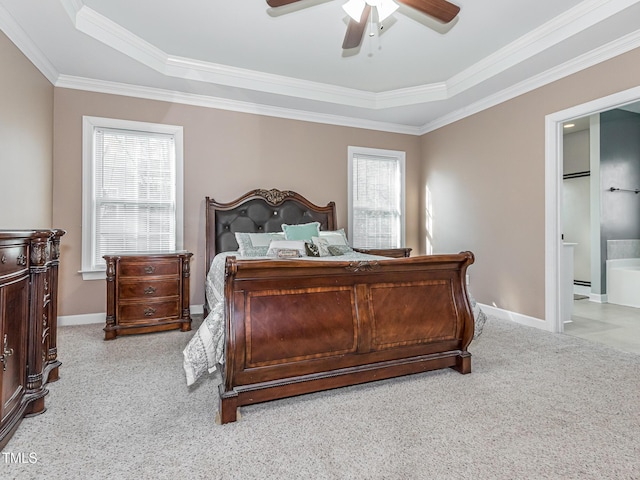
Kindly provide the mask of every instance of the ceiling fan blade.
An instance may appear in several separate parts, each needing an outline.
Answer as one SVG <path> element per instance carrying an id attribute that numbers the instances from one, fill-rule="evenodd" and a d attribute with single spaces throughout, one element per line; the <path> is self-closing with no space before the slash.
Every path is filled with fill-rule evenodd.
<path id="1" fill-rule="evenodd" d="M 267 0 L 267 4 L 271 7 L 278 7 L 298 2 L 299 0 Z"/>
<path id="2" fill-rule="evenodd" d="M 445 0 L 396 0 L 400 3 L 406 5 L 437 19 L 445 23 L 448 23 L 454 19 L 460 11 L 460 7 Z"/>
<path id="3" fill-rule="evenodd" d="M 362 40 L 367 25 L 367 21 L 370 14 L 371 8 L 368 4 L 364 7 L 359 23 L 351 18 L 349 22 L 343 43 L 342 48 L 345 49 L 355 48 L 359 46 Z"/>

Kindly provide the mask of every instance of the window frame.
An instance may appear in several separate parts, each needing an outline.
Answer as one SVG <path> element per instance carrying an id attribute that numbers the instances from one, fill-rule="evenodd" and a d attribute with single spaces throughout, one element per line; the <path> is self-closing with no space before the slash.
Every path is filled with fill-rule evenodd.
<path id="1" fill-rule="evenodd" d="M 83 183 L 82 204 L 82 266 L 80 272 L 85 280 L 104 280 L 106 276 L 106 266 L 93 265 L 93 254 L 96 246 L 95 231 L 96 233 L 95 197 L 95 137 L 94 133 L 96 128 L 103 128 L 138 131 L 149 133 L 166 134 L 174 136 L 175 152 L 176 190 L 176 221 L 175 230 L 177 250 L 183 250 L 184 230 L 184 185 L 183 162 L 184 157 L 183 148 L 183 127 L 181 126 L 89 116 L 83 116 L 82 131 L 82 164 L 83 168 L 82 179 Z"/>
<path id="2" fill-rule="evenodd" d="M 353 197 L 353 166 L 354 160 L 358 155 L 373 157 L 395 158 L 399 161 L 401 181 L 400 202 L 400 245 L 391 248 L 400 248 L 405 246 L 406 242 L 406 152 L 402 151 L 372 148 L 366 147 L 348 146 L 348 237 L 350 245 L 355 248 L 366 248 L 363 246 L 354 246 L 353 241 L 353 232 L 355 231 L 353 221 L 354 214 L 353 213 L 354 206 Z"/>

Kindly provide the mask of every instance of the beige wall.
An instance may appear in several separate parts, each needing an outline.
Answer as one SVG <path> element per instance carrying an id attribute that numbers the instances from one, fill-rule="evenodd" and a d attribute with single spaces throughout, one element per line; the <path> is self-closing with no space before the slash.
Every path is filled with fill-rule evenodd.
<path id="1" fill-rule="evenodd" d="M 315 203 L 323 205 L 333 200 L 337 205 L 339 227 L 347 227 L 347 147 L 351 145 L 406 151 L 407 167 L 407 244 L 417 250 L 419 246 L 419 201 L 418 180 L 421 175 L 420 138 L 413 136 L 318 124 L 162 102 L 56 88 L 54 94 L 55 101 L 54 180 L 54 224 L 68 231 L 61 246 L 60 315 L 69 315 L 105 312 L 105 281 L 83 281 L 79 273 L 81 262 L 82 161 L 81 139 L 83 115 L 179 125 L 184 126 L 185 248 L 193 252 L 191 294 L 192 304 L 202 304 L 204 300 L 204 197 L 208 195 L 220 201 L 231 201 L 254 188 L 278 188 L 298 191 Z"/>
<path id="2" fill-rule="evenodd" d="M 434 253 L 470 250 L 476 254 L 476 263 L 470 268 L 470 289 L 479 302 L 540 319 L 545 318 L 545 115 L 640 85 L 640 48 L 636 50 L 424 135 L 421 144 L 424 165 L 421 189 L 429 186 L 433 200 L 433 229 Z M 422 223 L 421 246 L 425 241 L 425 225 L 420 215 Z"/>
<path id="3" fill-rule="evenodd" d="M 2 32 L 0 32 L 0 212 L 0 229 L 17 229 L 50 228 L 52 219 L 52 181 L 53 87 L 49 82 Z"/>

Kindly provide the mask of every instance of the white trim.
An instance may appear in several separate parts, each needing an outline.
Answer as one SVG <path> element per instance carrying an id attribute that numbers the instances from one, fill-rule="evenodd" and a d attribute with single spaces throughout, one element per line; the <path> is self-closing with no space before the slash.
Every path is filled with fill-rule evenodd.
<path id="1" fill-rule="evenodd" d="M 544 86 L 590 67 L 598 64 L 634 49 L 640 47 L 640 30 L 629 34 L 546 71 L 531 77 L 499 92 L 489 96 L 455 111 L 451 112 L 423 125 L 420 130 L 420 135 L 425 134 L 487 109 Z"/>
<path id="2" fill-rule="evenodd" d="M 60 75 L 54 87 L 117 95 L 189 105 L 259 115 L 325 124 L 412 135 L 420 135 L 420 127 L 340 116 L 258 104 L 249 102 L 228 99 L 139 86 L 64 75 Z"/>
<path id="3" fill-rule="evenodd" d="M 370 109 L 377 109 L 397 107 L 447 99 L 468 90 L 526 60 L 558 44 L 637 3 L 639 0 L 585 0 L 456 75 L 442 82 L 386 91 L 377 93 L 329 84 L 303 80 L 171 55 L 140 38 L 120 25 L 83 4 L 80 0 L 60 0 L 76 29 L 110 47 L 160 73 L 173 77 L 241 88 L 287 96 Z"/>
<path id="4" fill-rule="evenodd" d="M 54 86 L 173 102 L 325 124 L 344 126 L 420 136 L 609 59 L 627 52 L 640 46 L 640 29 L 540 74 L 420 126 L 405 125 L 310 112 L 172 91 L 93 80 L 60 74 L 4 7 L 0 6 L 0 28 Z M 548 44 L 545 34 L 553 34 L 557 43 L 592 25 L 596 19 L 603 20 L 634 4 L 639 0 L 585 0 L 574 8 L 444 82 L 375 93 L 332 86 L 325 93 L 319 82 L 313 95 L 323 101 L 332 101 L 323 97 L 324 93 L 342 101 L 354 94 L 357 98 L 348 102 L 358 105 L 370 103 L 369 108 L 389 108 L 395 104 L 402 105 L 418 104 L 450 98 L 484 80 L 540 51 L 540 44 Z M 59 0 L 73 23 L 118 43 L 133 58 L 141 58 L 152 63 L 165 75 L 187 70 L 197 65 L 192 60 L 169 56 L 143 41 L 139 41 L 129 35 L 121 36 L 122 28 L 107 19 L 103 21 L 80 0 Z M 261 90 L 260 82 L 278 83 L 279 79 L 286 82 L 279 87 L 281 95 L 289 95 L 307 87 L 304 82 L 291 85 L 292 79 L 253 72 L 250 76 L 256 90 Z M 210 75 L 229 76 L 235 81 L 251 71 L 210 64 Z M 564 33 L 558 38 L 555 31 Z M 137 50 L 136 56 L 130 50 Z"/>
<path id="5" fill-rule="evenodd" d="M 0 4 L 0 29 L 19 49 L 29 60 L 48 80 L 51 84 L 55 84 L 59 74 L 53 65 L 42 52 L 4 7 Z"/>
<path id="6" fill-rule="evenodd" d="M 106 270 L 81 270 L 77 272 L 83 275 L 82 276 L 83 280 L 100 280 L 105 281 L 106 279 Z M 83 240 L 84 242 L 84 237 Z"/>
<path id="7" fill-rule="evenodd" d="M 99 313 L 83 314 L 63 316 L 59 316 L 57 322 L 58 327 L 85 325 L 94 324 L 105 324 L 106 318 L 106 312 Z M 190 315 L 199 315 L 204 313 L 204 306 L 201 304 L 190 305 Z"/>
<path id="8" fill-rule="evenodd" d="M 184 207 L 183 130 L 182 126 L 151 123 L 90 116 L 83 116 L 82 143 L 83 180 L 82 207 L 82 272 L 83 280 L 99 280 L 105 278 L 105 270 L 100 268 L 94 268 L 93 257 L 94 240 L 93 235 L 95 231 L 94 220 L 94 160 L 93 156 L 94 146 L 94 131 L 96 127 L 112 128 L 169 134 L 173 135 L 175 147 L 176 187 L 176 249 L 180 251 L 183 247 L 184 233 Z"/>
<path id="9" fill-rule="evenodd" d="M 524 61 L 529 59 L 587 29 L 638 2 L 638 0 L 586 0 L 519 38 L 446 81 L 450 97 L 466 91 Z"/>
<path id="10" fill-rule="evenodd" d="M 561 333 L 564 328 L 560 313 L 560 304 L 558 292 L 561 281 L 560 255 L 561 249 L 562 204 L 561 200 L 562 190 L 562 123 L 570 120 L 595 114 L 631 103 L 640 99 L 640 86 L 629 89 L 548 115 L 545 119 L 545 317 L 551 331 Z M 595 297 L 592 293 L 591 300 Z"/>
<path id="11" fill-rule="evenodd" d="M 55 87 L 127 96 L 232 111 L 325 124 L 358 128 L 420 136 L 502 103 L 634 49 L 640 47 L 640 29 L 560 65 L 471 104 L 442 116 L 421 126 L 414 126 L 354 118 L 265 105 L 248 102 L 132 85 L 64 75 L 59 75 L 54 83 Z M 389 92 L 378 93 L 381 102 L 388 106 L 388 95 L 420 95 L 417 90 L 425 90 L 428 86 L 421 86 Z"/>
<path id="12" fill-rule="evenodd" d="M 493 316 L 519 324 L 544 330 L 550 330 L 548 323 L 543 320 L 533 317 L 513 312 L 489 305 L 477 303 L 486 315 Z"/>
<path id="13" fill-rule="evenodd" d="M 58 327 L 75 326 L 79 325 L 98 324 L 105 324 L 106 318 L 106 313 L 101 313 L 84 314 L 64 316 L 59 316 L 57 323 Z"/>

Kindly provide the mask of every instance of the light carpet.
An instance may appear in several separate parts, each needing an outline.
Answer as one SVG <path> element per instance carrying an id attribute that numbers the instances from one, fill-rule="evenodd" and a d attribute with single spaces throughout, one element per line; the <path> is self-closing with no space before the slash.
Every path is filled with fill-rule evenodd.
<path id="1" fill-rule="evenodd" d="M 569 336 L 550 333 L 489 317 L 482 336 L 471 344 L 473 374 L 463 375 L 448 369 L 244 407 L 241 421 L 222 426 L 213 423 L 218 399 L 212 382 L 205 381 L 187 389 L 182 368 L 182 351 L 192 334 L 177 331 L 126 337 L 106 342 L 98 325 L 63 327 L 59 332 L 60 381 L 50 385 L 45 414 L 25 419 L 0 458 L 0 477 L 19 479 L 391 479 L 640 479 L 640 357 Z M 14 462 L 21 455 L 32 462 Z"/>

